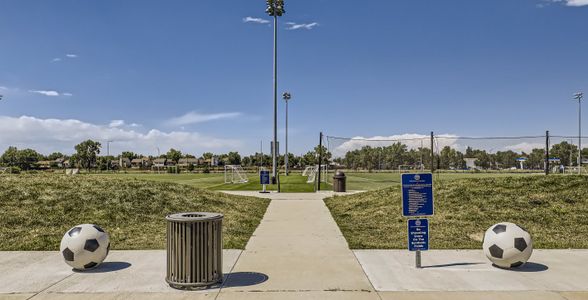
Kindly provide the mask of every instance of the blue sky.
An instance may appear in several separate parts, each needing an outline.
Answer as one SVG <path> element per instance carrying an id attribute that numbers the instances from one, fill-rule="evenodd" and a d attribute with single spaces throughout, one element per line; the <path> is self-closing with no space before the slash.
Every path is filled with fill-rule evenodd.
<path id="1" fill-rule="evenodd" d="M 319 130 L 333 136 L 390 136 L 409 133 L 426 134 L 433 129 L 436 133 L 470 136 L 538 135 L 548 130 L 558 134 L 575 134 L 577 107 L 571 99 L 574 92 L 588 89 L 588 0 L 384 1 L 286 0 L 286 13 L 279 21 L 279 91 L 290 91 L 290 151 L 300 154 L 307 151 L 317 142 Z M 0 104 L 0 150 L 12 145 L 36 148 L 46 153 L 53 151 L 71 152 L 75 144 L 83 139 L 112 140 L 112 153 L 128 150 L 155 155 L 157 146 L 163 152 L 172 147 L 196 154 L 234 150 L 250 154 L 258 149 L 260 140 L 267 145 L 272 135 L 272 29 L 269 17 L 264 14 L 265 1 L 78 1 L 72 0 L 52 1 L 4 0 L 0 2 L 0 92 L 5 98 Z M 280 101 L 280 127 L 283 127 L 283 105 Z"/>

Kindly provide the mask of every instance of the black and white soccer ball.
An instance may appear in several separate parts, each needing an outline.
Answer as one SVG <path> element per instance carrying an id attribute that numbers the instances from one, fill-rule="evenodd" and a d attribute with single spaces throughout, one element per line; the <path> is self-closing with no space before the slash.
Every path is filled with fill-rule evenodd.
<path id="1" fill-rule="evenodd" d="M 532 239 L 529 233 L 521 227 L 513 223 L 504 222 L 493 225 L 485 232 L 483 243 L 483 250 L 488 259 L 495 265 L 502 268 L 514 268 L 519 267 L 526 263 L 532 254 L 533 248 Z"/>
<path id="2" fill-rule="evenodd" d="M 82 224 L 74 227 L 67 231 L 61 240 L 60 251 L 66 263 L 75 269 L 80 270 L 90 269 L 94 268 L 104 261 L 109 252 L 110 246 L 110 241 L 108 233 L 98 226 L 93 224 Z"/>

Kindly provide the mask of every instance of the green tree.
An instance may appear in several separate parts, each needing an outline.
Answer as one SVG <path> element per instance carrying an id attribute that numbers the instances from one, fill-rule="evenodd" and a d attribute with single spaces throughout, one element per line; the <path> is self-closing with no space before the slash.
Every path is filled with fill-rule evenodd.
<path id="1" fill-rule="evenodd" d="M 238 152 L 229 152 L 227 155 L 226 159 L 228 163 L 228 164 L 235 165 L 240 165 L 241 163 L 241 157 Z"/>
<path id="2" fill-rule="evenodd" d="M 47 160 L 56 160 L 56 159 L 64 157 L 64 155 L 60 152 L 54 152 L 52 153 L 47 156 Z"/>
<path id="3" fill-rule="evenodd" d="M 178 163 L 179 159 L 183 156 L 182 155 L 181 151 L 177 150 L 173 148 L 172 148 L 167 152 L 166 156 L 168 160 L 169 159 L 176 163 Z"/>
<path id="4" fill-rule="evenodd" d="M 16 166 L 17 164 L 18 154 L 18 150 L 15 146 L 10 146 L 3 154 L 0 158 L 0 159 L 5 166 Z"/>
<path id="5" fill-rule="evenodd" d="M 138 156 L 138 155 L 133 152 L 129 151 L 125 151 L 121 153 L 121 157 L 124 158 L 129 158 L 127 159 L 132 160 L 139 157 Z"/>
<path id="6" fill-rule="evenodd" d="M 75 155 L 75 159 L 82 167 L 87 169 L 88 171 L 96 164 L 97 156 L 100 152 L 101 144 L 98 142 L 90 140 L 86 140 L 75 146 L 76 153 Z"/>
<path id="7" fill-rule="evenodd" d="M 572 166 L 577 165 L 578 147 L 575 145 L 571 144 L 564 140 L 563 142 L 553 145 L 550 151 L 550 156 L 558 158 L 561 160 L 561 164 L 565 166 Z"/>

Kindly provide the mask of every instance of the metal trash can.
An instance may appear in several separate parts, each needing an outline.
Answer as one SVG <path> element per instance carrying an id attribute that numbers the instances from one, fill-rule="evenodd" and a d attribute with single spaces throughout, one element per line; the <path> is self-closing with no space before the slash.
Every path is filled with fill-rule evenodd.
<path id="1" fill-rule="evenodd" d="M 188 212 L 169 215 L 166 217 L 167 223 L 167 268 L 166 281 L 172 288 L 185 288 L 206 287 L 221 282 L 223 277 L 222 266 L 222 225 L 223 215 L 217 213 L 195 212 Z"/>
<path id="2" fill-rule="evenodd" d="M 346 192 L 346 175 L 341 171 L 337 171 L 333 177 L 333 186 L 334 192 Z"/>

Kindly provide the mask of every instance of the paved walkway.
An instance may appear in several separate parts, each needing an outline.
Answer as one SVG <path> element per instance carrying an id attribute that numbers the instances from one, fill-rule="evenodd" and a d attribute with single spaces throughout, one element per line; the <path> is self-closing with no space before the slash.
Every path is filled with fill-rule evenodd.
<path id="1" fill-rule="evenodd" d="M 322 199 L 329 194 L 287 194 L 265 194 L 272 200 L 263 219 L 234 267 L 234 272 L 258 272 L 268 277 L 266 281 L 255 286 L 223 288 L 218 299 L 271 299 L 275 297 L 307 299 L 379 299 L 372 286 L 353 253 L 348 247 L 347 243 Z M 231 285 L 231 276 L 229 276 L 227 285 Z M 238 193 L 242 195 L 251 195 L 251 193 Z"/>
<path id="2" fill-rule="evenodd" d="M 523 273 L 492 268 L 479 251 L 430 251 L 423 254 L 423 265 L 429 268 L 417 270 L 412 268 L 413 258 L 411 253 L 401 250 L 363 250 L 351 251 L 322 199 L 331 193 L 311 194 L 260 194 L 252 192 L 232 192 L 232 193 L 267 197 L 272 199 L 265 216 L 244 250 L 224 250 L 223 270 L 227 274 L 222 286 L 200 291 L 181 291 L 170 288 L 165 282 L 165 251 L 112 251 L 104 265 L 92 272 L 73 272 L 63 263 L 59 252 L 0 252 L 0 299 L 226 299 L 489 299 L 588 300 L 588 250 L 556 250 L 538 251 L 532 256 L 533 262 Z"/>

